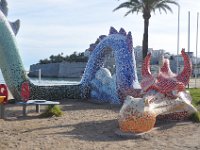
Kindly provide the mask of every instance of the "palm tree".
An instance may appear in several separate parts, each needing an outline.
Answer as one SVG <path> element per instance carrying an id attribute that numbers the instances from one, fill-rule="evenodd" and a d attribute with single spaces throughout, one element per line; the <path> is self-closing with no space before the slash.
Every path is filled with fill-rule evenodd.
<path id="1" fill-rule="evenodd" d="M 126 8 L 130 9 L 126 12 L 125 16 L 129 15 L 131 13 L 137 12 L 136 13 L 140 12 L 143 14 L 144 24 L 144 28 L 143 41 L 142 45 L 143 49 L 143 59 L 145 58 L 148 52 L 148 34 L 149 20 L 151 16 L 151 12 L 154 12 L 155 14 L 155 10 L 158 9 L 161 14 L 161 11 L 164 11 L 166 14 L 168 10 L 169 11 L 172 12 L 172 10 L 169 6 L 168 4 L 180 5 L 175 1 L 177 0 L 129 0 L 121 4 L 112 11 L 115 11 L 122 8 Z"/>

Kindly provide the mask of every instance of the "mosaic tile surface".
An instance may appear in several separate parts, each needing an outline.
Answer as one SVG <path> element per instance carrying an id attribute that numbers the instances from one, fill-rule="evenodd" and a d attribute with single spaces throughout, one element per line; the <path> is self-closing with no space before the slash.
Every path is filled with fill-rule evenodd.
<path id="1" fill-rule="evenodd" d="M 113 92 L 109 94 L 101 91 L 101 92 L 96 89 L 94 89 L 95 85 L 99 84 L 95 79 L 95 75 L 102 66 L 103 68 L 103 61 L 104 57 L 105 49 L 108 48 L 112 49 L 114 52 L 115 63 L 116 69 L 116 89 L 117 93 L 114 97 L 118 96 L 121 101 L 123 101 L 126 96 L 129 95 L 136 97 L 140 94 L 140 90 L 136 92 L 135 88 L 136 89 L 141 89 L 138 79 L 136 71 L 135 57 L 134 54 L 132 47 L 132 37 L 130 32 L 129 31 L 128 35 L 124 29 L 120 29 L 119 33 L 115 28 L 111 27 L 110 31 L 108 36 L 103 36 L 103 38 L 99 38 L 99 41 L 97 45 L 93 49 L 91 54 L 81 81 L 82 87 L 82 96 L 86 98 L 90 96 L 90 91 L 92 91 L 92 98 L 96 101 L 98 98 L 99 102 L 111 101 L 111 103 L 119 103 L 117 98 L 112 98 L 111 99 Z M 103 85 L 102 89 L 100 85 L 99 90 L 105 89 L 106 88 L 110 88 L 103 86 L 106 84 L 101 84 Z M 94 45 L 91 46 L 94 47 Z M 102 90 L 105 91 L 107 90 Z"/>
<path id="2" fill-rule="evenodd" d="M 58 86 L 37 86 L 31 83 L 27 75 L 22 62 L 19 54 L 19 50 L 16 42 L 15 35 L 18 33 L 20 21 L 18 19 L 15 23 L 10 23 L 7 19 L 7 4 L 5 0 L 4 0 L 0 2 L 1 4 L 0 10 L 1 8 L 0 15 L 0 67 L 5 81 L 10 91 L 15 99 L 20 101 L 22 100 L 21 91 L 23 83 L 28 83 L 30 90 L 30 99 L 41 99 L 56 100 L 66 98 L 81 98 L 81 96 L 80 85 L 72 85 L 66 86 L 68 85 Z"/>
<path id="3" fill-rule="evenodd" d="M 182 49 L 182 55 L 184 59 L 184 70 L 179 74 L 174 74 L 170 69 L 168 60 L 164 58 L 161 68 L 157 75 L 152 75 L 150 71 L 150 62 L 151 54 L 148 54 L 144 61 L 142 69 L 142 76 L 141 87 L 138 81 L 136 70 L 135 56 L 132 47 L 132 37 L 130 32 L 127 33 L 122 27 L 118 32 L 115 28 L 111 27 L 108 36 L 103 35 L 99 37 L 98 41 L 90 46 L 91 54 L 84 73 L 80 84 L 76 85 L 46 86 L 37 86 L 30 82 L 29 78 L 27 76 L 21 60 L 15 38 L 20 26 L 20 21 L 18 20 L 11 24 L 7 19 L 7 4 L 5 0 L 0 0 L 0 7 L 0 66 L 7 86 L 16 100 L 21 100 L 25 93 L 21 91 L 27 88 L 30 93 L 30 99 L 40 99 L 57 100 L 67 98 L 86 99 L 91 98 L 94 102 L 103 103 L 119 104 L 125 102 L 120 112 L 119 123 L 121 130 L 125 132 L 133 132 L 137 133 L 141 132 L 145 132 L 151 129 L 154 125 L 156 119 L 184 119 L 197 110 L 192 106 L 190 95 L 186 92 L 185 87 L 188 84 L 192 68 L 190 60 L 186 53 Z M 115 75 L 112 75 L 104 66 L 103 60 L 105 56 L 105 49 L 107 48 L 111 49 L 114 53 L 116 70 Z"/>
<path id="4" fill-rule="evenodd" d="M 28 86 L 30 91 L 30 99 L 43 99 L 54 100 L 66 98 L 91 98 L 95 99 L 105 102 L 107 98 L 107 102 L 119 104 L 120 103 L 119 99 L 123 100 L 123 96 L 124 97 L 129 94 L 135 96 L 139 92 L 134 92 L 135 88 L 140 88 L 135 70 L 135 58 L 132 49 L 132 37 L 130 32 L 127 34 L 125 30 L 121 28 L 119 32 L 112 27 L 108 36 L 101 36 L 98 44 L 94 45 L 94 49 L 89 60 L 80 85 L 75 85 L 48 86 L 37 86 L 30 82 L 29 78 L 27 76 L 20 57 L 18 48 L 15 37 L 19 29 L 20 23 L 19 19 L 15 23 L 10 23 L 7 19 L 7 4 L 5 0 L 0 2 L 1 3 L 0 20 L 0 65 L 5 81 L 13 96 L 17 100 L 21 100 L 23 96 L 21 90 L 23 89 L 22 86 L 25 82 Z M 116 63 L 116 81 L 115 83 L 109 78 L 106 79 L 109 84 L 96 80 L 95 77 L 96 72 L 103 66 L 104 52 L 105 48 L 110 48 L 114 51 Z M 102 88 L 96 88 L 98 84 L 102 84 Z M 115 84 L 113 87 L 112 83 Z"/>
<path id="5" fill-rule="evenodd" d="M 188 92 L 186 91 L 185 86 L 188 84 L 192 68 L 190 60 L 188 56 L 182 49 L 182 55 L 184 59 L 184 68 L 182 72 L 178 75 L 173 73 L 170 69 L 169 60 L 163 58 L 163 62 L 160 70 L 157 75 L 152 75 L 150 71 L 150 62 L 151 54 L 148 54 L 144 61 L 142 69 L 142 79 L 141 84 L 143 96 L 140 98 L 135 98 L 131 96 L 127 96 L 125 100 L 124 104 L 120 111 L 119 120 L 119 125 L 121 130 L 125 132 L 139 133 L 144 132 L 151 130 L 154 126 L 156 119 L 163 120 L 183 120 L 187 119 L 193 113 L 197 111 L 195 107 L 191 103 L 192 99 Z"/>

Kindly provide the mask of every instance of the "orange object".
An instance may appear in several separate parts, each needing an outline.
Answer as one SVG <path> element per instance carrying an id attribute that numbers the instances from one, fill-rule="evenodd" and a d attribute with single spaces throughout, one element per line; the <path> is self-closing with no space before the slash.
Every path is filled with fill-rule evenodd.
<path id="1" fill-rule="evenodd" d="M 0 103 L 3 104 L 1 103 L 6 104 L 7 103 L 8 97 L 8 90 L 6 85 L 4 84 L 0 84 L 0 97 L 1 95 Z"/>
<path id="2" fill-rule="evenodd" d="M 5 100 L 6 96 L 0 96 L 0 104 L 4 103 L 4 98 Z"/>
<path id="3" fill-rule="evenodd" d="M 126 118 L 125 119 L 119 118 L 118 123 L 119 121 L 119 126 L 121 131 L 126 132 L 139 133 L 146 132 L 150 130 L 154 127 L 156 120 L 156 115 L 150 112 L 144 112 L 143 116 L 135 116 L 133 115 Z"/>

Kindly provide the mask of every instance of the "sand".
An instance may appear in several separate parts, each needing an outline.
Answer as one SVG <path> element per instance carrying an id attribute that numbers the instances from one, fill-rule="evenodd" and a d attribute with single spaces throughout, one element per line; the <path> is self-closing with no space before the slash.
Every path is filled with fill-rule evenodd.
<path id="1" fill-rule="evenodd" d="M 174 149 L 177 150 L 195 150 L 200 149 L 200 124 L 189 122 L 176 123 L 178 122 L 170 123 L 168 122 L 160 124 L 148 133 L 136 138 L 124 136 L 120 136 L 115 133 L 118 129 L 117 117 L 120 108 L 119 106 L 103 105 L 94 104 L 89 102 L 77 100 L 62 100 L 60 106 L 64 113 L 62 117 L 39 118 L 34 106 L 28 106 L 28 117 L 22 117 L 22 106 L 11 104 L 6 105 L 6 120 L 0 119 L 0 150 L 77 150 L 127 150 L 140 149 L 142 150 L 147 149 L 170 150 Z M 41 112 L 44 112 L 44 107 L 41 107 Z"/>

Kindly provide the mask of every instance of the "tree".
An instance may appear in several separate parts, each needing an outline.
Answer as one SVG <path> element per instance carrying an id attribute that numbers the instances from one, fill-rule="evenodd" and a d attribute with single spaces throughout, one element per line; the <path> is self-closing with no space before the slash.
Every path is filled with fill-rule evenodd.
<path id="1" fill-rule="evenodd" d="M 40 59 L 39 64 L 47 64 L 51 62 L 47 59 L 43 59 L 45 60 L 41 60 Z"/>
<path id="2" fill-rule="evenodd" d="M 172 12 L 172 10 L 169 6 L 169 4 L 180 5 L 175 1 L 177 0 L 129 0 L 125 2 L 120 4 L 120 5 L 113 10 L 114 11 L 115 11 L 122 8 L 126 8 L 130 9 L 126 12 L 125 16 L 129 15 L 130 13 L 134 13 L 134 12 L 138 13 L 140 12 L 143 14 L 144 24 L 143 43 L 142 41 L 143 53 L 143 59 L 145 58 L 148 52 L 148 34 L 149 20 L 151 16 L 151 12 L 154 12 L 155 14 L 155 10 L 159 9 L 160 14 L 163 10 L 166 14 L 168 10 L 169 11 Z"/>
<path id="3" fill-rule="evenodd" d="M 54 63 L 67 62 L 87 62 L 88 60 L 88 59 L 85 55 L 84 57 L 84 52 L 80 53 L 75 52 L 69 56 L 67 54 L 66 57 L 63 57 L 63 53 L 56 55 L 52 55 L 48 58 L 50 59 L 47 59 L 39 60 L 39 63 L 42 64 Z"/>

